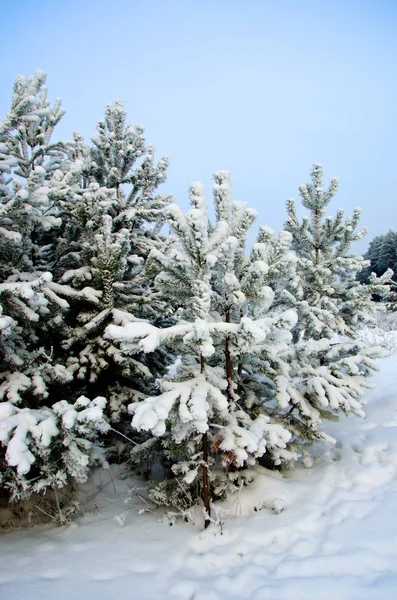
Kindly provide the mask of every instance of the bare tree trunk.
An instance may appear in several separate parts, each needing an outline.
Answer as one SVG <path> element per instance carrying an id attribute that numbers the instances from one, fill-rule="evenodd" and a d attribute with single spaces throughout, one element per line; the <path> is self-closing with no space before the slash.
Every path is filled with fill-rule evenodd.
<path id="1" fill-rule="evenodd" d="M 240 354 L 237 367 L 237 394 L 241 396 L 242 390 L 241 379 L 243 368 L 243 363 L 242 354 Z M 240 308 L 240 325 L 242 319 L 244 315 L 242 310 Z"/>
<path id="2" fill-rule="evenodd" d="M 233 388 L 232 382 L 233 384 L 232 377 L 232 364 L 229 345 L 230 345 L 230 340 L 227 336 L 225 343 L 225 365 L 226 369 L 227 389 L 227 393 L 229 404 L 232 400 Z M 229 308 L 226 312 L 226 318 L 225 316 L 226 323 L 230 323 L 230 311 Z"/>
<path id="3" fill-rule="evenodd" d="M 202 438 L 202 449 L 203 455 L 202 474 L 203 496 L 203 500 L 206 513 L 205 521 L 204 526 L 205 530 L 211 523 L 210 516 L 211 518 L 210 495 L 209 487 L 208 466 L 208 460 L 209 456 L 208 447 L 208 437 L 206 432 Z"/>
<path id="4" fill-rule="evenodd" d="M 202 493 L 204 506 L 206 513 L 205 521 L 204 526 L 205 529 L 209 526 L 211 521 L 210 518 L 211 515 L 210 498 L 209 480 L 208 471 L 209 447 L 207 431 L 202 437 L 202 455 L 203 453 L 202 462 Z M 205 368 L 204 358 L 201 354 L 200 359 L 200 372 L 203 373 Z"/>

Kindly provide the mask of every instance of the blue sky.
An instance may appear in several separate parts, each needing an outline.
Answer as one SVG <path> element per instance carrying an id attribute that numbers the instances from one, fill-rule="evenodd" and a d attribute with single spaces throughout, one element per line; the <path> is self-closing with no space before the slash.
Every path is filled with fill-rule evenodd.
<path id="1" fill-rule="evenodd" d="M 340 177 L 340 189 L 330 208 L 332 215 L 339 206 L 349 215 L 357 205 L 363 208 L 362 224 L 368 226 L 369 234 L 356 249 L 364 252 L 373 236 L 397 229 L 397 2 L 393 0 L 321 0 L 314 1 L 294 0 L 130 0 L 62 2 L 16 0 L 2 6 L 0 116 L 8 110 L 14 76 L 19 73 L 30 75 L 38 66 L 47 72 L 50 98 L 61 97 L 67 113 L 58 128 L 58 137 L 70 138 L 73 130 L 79 130 L 88 140 L 95 132 L 95 122 L 102 117 L 105 105 L 122 97 L 131 123 L 144 123 L 148 141 L 155 143 L 158 155 L 169 154 L 171 161 L 168 180 L 163 189 L 173 193 L 176 202 L 187 208 L 187 190 L 191 181 L 203 181 L 210 199 L 213 173 L 221 168 L 231 170 L 235 200 L 245 201 L 258 210 L 258 223 L 281 230 L 285 216 L 285 198 L 298 197 L 298 185 L 307 181 L 312 162 L 322 163 L 327 181 L 333 175 Z"/>

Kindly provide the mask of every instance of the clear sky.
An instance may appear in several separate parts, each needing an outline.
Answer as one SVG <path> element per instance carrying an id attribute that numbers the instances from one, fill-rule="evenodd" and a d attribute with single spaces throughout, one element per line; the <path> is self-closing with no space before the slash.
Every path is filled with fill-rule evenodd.
<path id="1" fill-rule="evenodd" d="M 307 181 L 312 162 L 324 164 L 326 180 L 335 175 L 340 178 L 340 189 L 329 210 L 333 214 L 338 207 L 350 214 L 355 206 L 363 207 L 362 224 L 369 227 L 369 234 L 356 250 L 365 251 L 372 237 L 397 228 L 397 0 L 110 0 L 15 1 L 2 4 L 0 50 L 2 66 L 0 116 L 7 112 L 15 74 L 30 75 L 38 66 L 48 73 L 49 98 L 61 97 L 67 113 L 58 128 L 58 137 L 70 138 L 73 130 L 78 130 L 88 139 L 94 134 L 96 121 L 102 117 L 105 105 L 120 97 L 124 100 L 131 124 L 144 123 L 148 140 L 156 145 L 158 157 L 166 153 L 171 159 L 168 181 L 162 189 L 173 194 L 176 202 L 187 208 L 187 189 L 191 181 L 203 181 L 210 199 L 213 172 L 223 168 L 231 171 L 235 199 L 246 202 L 258 210 L 258 221 L 280 231 L 285 217 L 285 198 L 298 196 L 298 185 Z"/>

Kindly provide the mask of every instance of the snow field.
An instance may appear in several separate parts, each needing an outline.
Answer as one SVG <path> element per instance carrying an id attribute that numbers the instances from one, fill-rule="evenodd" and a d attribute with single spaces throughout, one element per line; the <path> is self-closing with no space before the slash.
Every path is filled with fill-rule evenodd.
<path id="1" fill-rule="evenodd" d="M 197 514 L 197 524 L 178 522 L 173 525 L 159 513 L 137 514 L 143 504 L 138 495 L 145 496 L 145 484 L 138 479 L 117 482 L 116 496 L 108 473 L 95 474 L 90 487 L 86 487 L 86 515 L 64 529 L 47 526 L 5 534 L 0 540 L 0 597 L 5 600 L 67 600 L 71 598 L 105 600 L 124 598 L 131 600 L 268 600 L 384 600 L 394 598 L 397 587 L 397 521 L 396 516 L 397 482 L 397 359 L 395 354 L 382 361 L 382 369 L 374 378 L 377 388 L 368 393 L 367 419 L 344 418 L 338 423 L 328 425 L 328 432 L 338 440 L 335 448 L 319 447 L 313 469 L 300 468 L 286 475 L 259 468 L 255 482 L 215 508 L 221 523 L 202 532 L 202 514 Z M 135 490 L 131 505 L 125 505 L 127 487 L 132 484 Z"/>

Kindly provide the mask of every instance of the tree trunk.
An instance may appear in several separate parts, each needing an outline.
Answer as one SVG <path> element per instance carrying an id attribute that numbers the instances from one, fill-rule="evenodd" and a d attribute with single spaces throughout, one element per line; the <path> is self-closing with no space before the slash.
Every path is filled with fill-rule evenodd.
<path id="1" fill-rule="evenodd" d="M 227 336 L 225 343 L 225 365 L 226 369 L 227 389 L 227 395 L 230 404 L 232 401 L 233 387 L 232 382 L 233 384 L 232 375 L 232 364 L 229 345 L 231 340 Z M 230 323 L 230 311 L 229 308 L 226 312 L 226 318 L 225 316 L 226 323 Z"/>
<path id="2" fill-rule="evenodd" d="M 243 363 L 242 354 L 240 354 L 239 357 L 237 368 L 237 394 L 240 396 L 242 394 L 242 390 L 241 379 L 243 368 Z M 242 319 L 244 315 L 242 310 L 240 308 L 240 325 Z"/>
<path id="3" fill-rule="evenodd" d="M 208 436 L 207 431 L 202 437 L 202 455 L 203 453 L 202 462 L 202 494 L 204 506 L 206 513 L 204 528 L 206 529 L 210 524 L 211 509 L 210 504 L 210 493 L 209 484 L 208 467 L 209 451 Z M 204 372 L 205 366 L 204 358 L 201 354 L 200 359 L 200 370 L 202 374 Z"/>
<path id="4" fill-rule="evenodd" d="M 210 499 L 209 481 L 208 472 L 208 460 L 209 456 L 208 447 L 208 436 L 206 431 L 202 438 L 202 451 L 203 455 L 202 472 L 203 498 L 204 505 L 206 513 L 205 521 L 204 526 L 205 529 L 209 526 L 211 521 L 210 518 L 211 514 Z"/>

